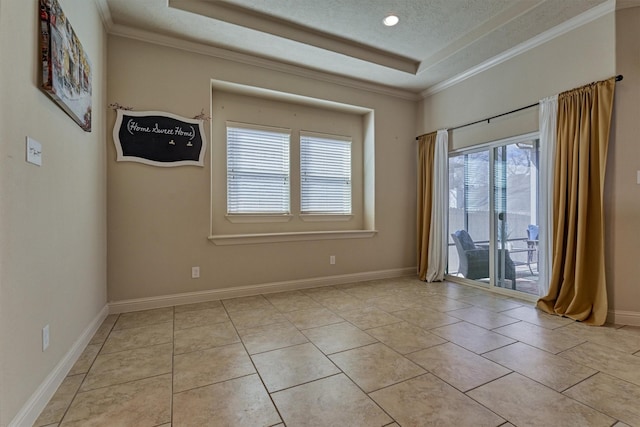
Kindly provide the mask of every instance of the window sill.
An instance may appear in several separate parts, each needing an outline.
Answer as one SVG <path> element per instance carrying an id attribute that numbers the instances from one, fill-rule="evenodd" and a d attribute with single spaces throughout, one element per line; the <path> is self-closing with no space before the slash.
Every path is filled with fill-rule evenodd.
<path id="1" fill-rule="evenodd" d="M 328 222 L 347 221 L 351 220 L 354 216 L 350 214 L 346 215 L 338 214 L 300 214 L 300 219 L 305 222 Z"/>
<path id="2" fill-rule="evenodd" d="M 293 215 L 284 214 L 286 215 L 225 215 L 225 217 L 229 222 L 234 223 L 276 223 L 289 222 L 293 217 Z"/>
<path id="3" fill-rule="evenodd" d="M 250 244 L 271 243 L 320 240 L 349 239 L 369 238 L 373 237 L 377 234 L 377 230 L 348 230 L 344 231 L 324 231 L 302 232 L 272 233 L 248 234 L 222 235 L 212 235 L 207 238 L 216 245 L 237 245 Z"/>

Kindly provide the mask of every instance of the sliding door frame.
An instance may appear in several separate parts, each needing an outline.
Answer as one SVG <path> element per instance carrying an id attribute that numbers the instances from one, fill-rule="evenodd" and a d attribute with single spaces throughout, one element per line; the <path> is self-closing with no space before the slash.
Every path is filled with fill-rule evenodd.
<path id="1" fill-rule="evenodd" d="M 449 157 L 471 154 L 488 150 L 489 152 L 489 192 L 490 230 L 489 229 L 490 240 L 489 244 L 490 258 L 489 268 L 490 280 L 488 286 L 483 285 L 477 281 L 455 276 L 445 275 L 445 280 L 474 287 L 488 290 L 492 292 L 529 301 L 535 301 L 540 297 L 519 291 L 500 287 L 495 285 L 496 275 L 496 264 L 495 260 L 496 248 L 497 243 L 495 238 L 497 224 L 495 206 L 495 171 L 494 167 L 495 157 L 495 148 L 526 141 L 535 140 L 539 140 L 540 136 L 539 131 L 528 133 L 462 148 L 449 151 Z M 448 236 L 452 230 L 447 230 Z"/>

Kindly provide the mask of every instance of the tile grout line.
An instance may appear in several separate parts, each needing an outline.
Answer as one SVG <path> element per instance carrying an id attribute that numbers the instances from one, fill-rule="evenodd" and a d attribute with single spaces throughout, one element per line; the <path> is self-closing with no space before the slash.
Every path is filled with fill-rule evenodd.
<path id="1" fill-rule="evenodd" d="M 244 342 L 241 336 L 238 331 L 238 329 L 231 317 L 227 308 L 221 300 L 223 306 L 229 317 L 231 323 L 239 338 L 244 350 L 252 365 L 256 375 L 257 375 L 264 389 L 268 396 L 271 403 L 282 423 L 286 425 L 286 424 L 282 415 L 266 385 L 256 365 L 248 351 Z M 265 299 L 263 295 L 264 300 Z"/>
<path id="2" fill-rule="evenodd" d="M 276 394 L 293 389 L 297 387 L 321 381 L 330 378 L 341 375 L 347 375 L 343 371 L 338 368 L 340 372 L 335 373 L 311 380 L 305 381 L 301 383 L 293 385 L 288 386 L 284 388 L 273 391 L 266 390 L 270 396 Z M 275 401 L 274 404 L 275 406 Z"/>
<path id="3" fill-rule="evenodd" d="M 505 416 L 500 415 L 499 413 L 488 407 L 475 399 L 471 396 L 468 395 L 468 393 L 481 387 L 485 386 L 515 373 L 517 373 L 513 370 L 512 372 L 490 381 L 480 386 L 474 388 L 463 393 L 466 397 L 472 400 L 482 407 L 504 420 L 508 423 L 515 425 L 512 420 L 510 420 Z M 504 425 L 505 423 L 500 424 Z"/>
<path id="4" fill-rule="evenodd" d="M 336 366 L 342 373 L 344 375 L 369 398 L 370 401 L 372 402 L 393 421 L 387 425 L 399 422 L 372 398 L 369 393 L 362 389 L 362 387 L 358 384 L 345 372 L 341 368 L 336 365 Z M 376 344 L 381 344 L 386 345 L 376 338 L 368 334 L 367 334 L 378 342 L 367 344 L 350 349 L 343 350 L 335 353 L 326 354 L 319 349 L 335 366 L 335 362 L 330 358 L 330 356 L 353 350 L 355 349 L 362 348 Z M 350 324 L 354 327 L 363 332 L 367 333 L 363 330 L 354 325 L 345 318 L 345 322 Z M 404 380 L 399 382 L 392 385 L 396 385 L 409 379 Z M 421 374 L 411 378 L 418 377 L 425 374 Z M 382 388 L 390 387 L 391 385 L 389 385 Z M 340 314 L 335 313 L 340 317 Z M 330 311 L 334 311 L 328 308 Z M 401 321 L 405 321 L 402 318 Z M 405 355 L 400 355 L 403 357 Z"/>
<path id="5" fill-rule="evenodd" d="M 558 392 L 562 394 L 563 394 L 570 389 L 588 380 L 601 373 L 603 373 L 601 371 L 597 370 L 595 370 L 596 372 L 581 380 L 574 384 L 567 387 L 561 391 Z"/>
<path id="6" fill-rule="evenodd" d="M 619 378 L 610 375 L 597 369 L 596 372 L 588 377 L 569 387 L 568 387 L 560 393 L 564 396 L 599 413 L 604 415 L 614 420 L 611 426 L 615 426 L 619 422 L 625 423 L 616 416 L 604 412 L 600 409 L 596 408 L 591 405 L 587 403 L 574 398 L 565 394 L 565 392 L 574 387 L 594 377 L 599 374 L 611 376 L 613 378 L 623 381 L 628 384 L 635 385 L 635 384 Z"/>
<path id="7" fill-rule="evenodd" d="M 56 423 L 61 424 L 66 416 L 69 410 L 79 393 L 81 393 L 80 390 L 86 379 L 90 371 L 103 348 L 116 323 L 120 315 L 118 314 L 104 340 L 100 345 L 98 352 L 85 373 L 81 373 L 84 377 L 73 396 L 59 421 Z M 91 342 L 91 339 L 82 351 L 84 352 Z M 68 374 L 66 378 L 64 379 L 68 378 Z M 95 337 L 95 332 L 94 335 Z M 73 365 L 72 368 L 73 370 Z"/>
<path id="8" fill-rule="evenodd" d="M 173 393 L 175 395 L 177 395 L 189 392 L 200 389 L 206 388 L 215 385 L 222 384 L 227 382 L 249 377 L 255 375 L 257 375 L 257 372 L 254 372 L 250 373 L 227 379 L 218 381 L 211 383 L 200 385 L 187 389 Z"/>
<path id="9" fill-rule="evenodd" d="M 299 329 L 297 326 L 293 325 L 299 332 L 303 334 L 316 349 L 330 362 L 338 369 L 338 373 L 321 378 L 319 378 L 300 384 L 294 385 L 285 389 L 273 392 L 273 394 L 289 389 L 291 389 L 305 384 L 309 384 L 315 382 L 343 374 L 346 377 L 375 405 L 393 421 L 386 425 L 392 424 L 397 421 L 373 399 L 345 372 L 330 358 L 330 355 L 341 353 L 339 352 L 327 354 L 323 351 L 311 340 L 304 334 L 303 330 Z M 375 343 L 371 343 L 354 348 L 360 348 L 375 344 Z M 342 317 L 326 306 L 327 309 L 340 317 Z M 345 319 L 344 318 L 344 323 L 352 324 Z M 354 325 L 352 326 L 363 332 L 361 329 Z M 268 392 L 272 400 L 273 401 L 272 393 Z M 377 343 L 380 343 L 381 342 L 374 337 L 371 338 L 376 339 Z M 317 327 L 331 326 L 331 324 L 327 325 Z M 345 351 L 354 350 L 352 349 L 342 350 Z M 311 330 L 316 328 L 307 328 Z M 278 412 L 280 414 L 279 409 Z M 275 403 L 273 402 L 276 407 Z"/>

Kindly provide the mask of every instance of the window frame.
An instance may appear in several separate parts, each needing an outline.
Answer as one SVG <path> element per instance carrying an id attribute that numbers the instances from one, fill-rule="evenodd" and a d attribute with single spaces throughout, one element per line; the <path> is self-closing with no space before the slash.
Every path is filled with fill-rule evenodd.
<path id="1" fill-rule="evenodd" d="M 216 245 L 235 245 L 300 241 L 370 238 L 376 235 L 375 170 L 376 111 L 369 107 L 344 103 L 214 79 L 212 83 L 211 102 L 212 107 L 211 124 L 209 229 L 208 241 Z M 286 128 L 291 127 L 294 134 L 306 128 L 321 133 L 352 136 L 352 216 L 301 215 L 296 209 L 299 204 L 299 177 L 296 173 L 300 156 L 294 143 L 291 148 L 291 216 L 226 215 L 226 132 L 225 125 L 227 121 L 268 125 Z"/>
<path id="2" fill-rule="evenodd" d="M 353 215 L 353 138 L 349 136 L 301 130 L 299 133 L 298 144 L 300 155 L 299 169 L 300 187 L 300 195 L 299 206 L 301 219 L 308 221 L 330 221 L 349 220 Z M 312 142 L 314 138 L 320 140 L 325 140 L 331 142 L 343 142 L 347 144 L 348 148 L 348 211 L 342 211 L 304 210 L 305 199 L 304 184 L 306 179 L 304 174 L 305 170 L 303 159 L 303 144 L 308 137 Z M 344 177 L 332 177 L 331 179 L 339 180 L 344 179 Z M 335 158 L 331 160 L 345 161 L 345 159 L 339 159 Z"/>
<path id="3" fill-rule="evenodd" d="M 225 123 L 226 161 L 227 168 L 226 175 L 226 217 L 233 222 L 242 223 L 267 222 L 280 222 L 287 221 L 292 217 L 291 204 L 291 150 L 292 130 L 288 128 L 261 125 L 249 123 L 245 123 L 227 120 Z M 287 155 L 283 161 L 282 168 L 279 172 L 286 173 L 286 184 L 280 188 L 287 188 L 281 193 L 286 194 L 286 199 L 281 199 L 283 209 L 286 203 L 286 208 L 278 212 L 273 212 L 256 210 L 238 211 L 230 211 L 230 204 L 231 185 L 230 176 L 234 173 L 230 171 L 230 148 L 229 129 L 235 129 L 278 134 L 286 139 L 285 143 L 286 147 L 280 155 Z"/>

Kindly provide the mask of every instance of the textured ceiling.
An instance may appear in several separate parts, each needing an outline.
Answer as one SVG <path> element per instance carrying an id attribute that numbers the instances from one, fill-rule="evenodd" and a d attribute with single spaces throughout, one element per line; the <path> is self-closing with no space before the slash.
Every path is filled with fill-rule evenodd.
<path id="1" fill-rule="evenodd" d="M 306 69 L 414 93 L 419 93 L 482 64 L 563 23 L 583 17 L 596 7 L 613 9 L 613 0 L 223 0 L 100 0 L 112 33 L 176 45 L 186 42 L 220 56 L 246 55 L 263 60 L 279 68 L 291 66 L 298 70 Z M 391 12 L 400 17 L 400 24 L 391 28 L 383 26 L 382 19 Z M 623 0 L 630 3 L 638 0 Z"/>

